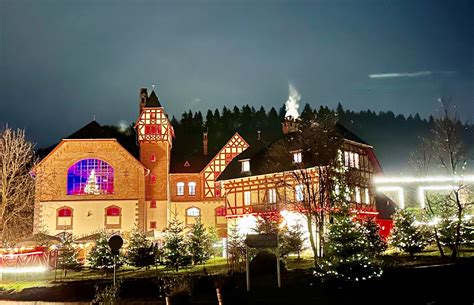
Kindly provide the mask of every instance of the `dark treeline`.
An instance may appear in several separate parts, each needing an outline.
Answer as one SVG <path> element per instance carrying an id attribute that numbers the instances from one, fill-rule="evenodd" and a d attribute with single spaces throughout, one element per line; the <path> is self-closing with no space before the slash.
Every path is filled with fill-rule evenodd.
<path id="1" fill-rule="evenodd" d="M 202 134 L 207 130 L 209 142 L 209 154 L 214 155 L 235 132 L 239 132 L 249 143 L 255 142 L 258 130 L 267 141 L 281 136 L 281 123 L 285 115 L 284 106 L 277 110 L 273 107 L 268 111 L 262 106 L 258 110 L 252 106 L 245 105 L 240 108 L 235 106 L 231 109 L 224 106 L 222 109 L 208 110 L 204 116 L 201 112 L 194 112 L 190 111 L 184 112 L 178 121 L 174 116 L 171 123 L 174 127 L 176 136 L 173 146 L 173 154 L 178 156 L 197 155 L 202 153 Z M 374 146 L 377 155 L 384 169 L 390 172 L 408 172 L 407 164 L 411 154 L 416 148 L 420 137 L 427 135 L 433 127 L 434 119 L 431 115 L 428 119 L 422 119 L 418 114 L 406 116 L 402 115 L 396 115 L 391 111 L 377 113 L 370 110 L 357 112 L 344 109 L 340 103 L 335 111 L 325 106 L 314 109 L 307 103 L 301 112 L 301 118 L 305 119 L 322 117 L 330 114 L 337 115 L 340 123 L 364 140 Z M 469 147 L 474 146 L 474 129 L 472 125 L 458 123 L 464 132 L 463 136 Z"/>

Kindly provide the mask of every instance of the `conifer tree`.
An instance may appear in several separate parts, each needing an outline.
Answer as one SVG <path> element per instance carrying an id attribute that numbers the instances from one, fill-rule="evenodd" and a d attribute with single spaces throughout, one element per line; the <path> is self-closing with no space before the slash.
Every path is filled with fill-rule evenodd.
<path id="1" fill-rule="evenodd" d="M 393 218 L 394 222 L 394 226 L 391 232 L 390 243 L 395 247 L 405 252 L 409 253 L 410 256 L 413 257 L 415 253 L 421 252 L 428 244 L 428 235 L 426 229 L 419 225 L 416 225 L 415 221 L 415 217 L 414 213 L 407 209 L 401 209 L 395 213 Z"/>
<path id="2" fill-rule="evenodd" d="M 155 263 L 156 250 L 153 246 L 151 242 L 146 239 L 146 234 L 136 226 L 132 231 L 130 235 L 129 243 L 127 251 L 127 260 L 129 265 L 136 267 L 145 267 L 147 268 Z"/>
<path id="3" fill-rule="evenodd" d="M 244 260 L 246 248 L 244 242 L 244 237 L 239 233 L 237 224 L 233 223 L 230 227 L 227 239 L 227 254 L 229 259 L 230 265 L 231 270 L 240 270 L 241 266 L 241 262 Z"/>
<path id="4" fill-rule="evenodd" d="M 287 226 L 281 228 L 280 225 L 283 219 L 279 213 L 277 214 L 261 214 L 257 219 L 255 228 L 253 228 L 253 231 L 258 234 L 278 234 L 279 252 L 280 256 L 284 257 L 289 254 L 289 250 L 286 239 L 287 233 Z M 273 249 L 269 249 L 270 251 Z"/>
<path id="5" fill-rule="evenodd" d="M 72 234 L 66 233 L 62 233 L 60 244 L 58 246 L 58 263 L 57 265 L 59 269 L 63 269 L 64 273 L 64 276 L 67 276 L 67 271 L 72 270 L 79 270 L 82 268 L 82 264 L 79 259 L 79 249 L 73 246 L 73 238 Z"/>
<path id="6" fill-rule="evenodd" d="M 283 251 L 286 253 L 296 253 L 299 260 L 301 252 L 304 250 L 304 241 L 305 239 L 303 230 L 303 226 L 301 222 L 298 222 L 292 226 L 288 226 L 288 228 L 286 232 L 285 233 L 285 238 L 284 236 L 286 249 Z"/>
<path id="7" fill-rule="evenodd" d="M 367 250 L 368 244 L 364 233 L 364 229 L 361 224 L 353 220 L 349 212 L 348 208 L 343 208 L 341 212 L 336 216 L 332 225 L 330 225 L 326 247 L 325 259 L 316 274 L 324 280 L 331 279 L 337 279 L 347 281 L 360 281 L 369 279 L 374 277 L 378 277 L 382 274 L 382 270 Z"/>
<path id="8" fill-rule="evenodd" d="M 175 268 L 176 271 L 178 271 L 180 267 L 186 266 L 191 263 L 191 257 L 188 251 L 185 238 L 184 231 L 184 227 L 181 221 L 178 220 L 176 213 L 174 215 L 168 226 L 165 238 L 164 249 L 164 254 L 165 262 L 167 266 Z"/>
<path id="9" fill-rule="evenodd" d="M 114 256 L 108 244 L 108 242 L 110 235 L 105 231 L 101 231 L 88 257 L 88 261 L 91 268 L 97 270 L 103 271 L 106 275 L 113 269 L 114 265 Z M 115 259 L 116 268 L 119 268 L 123 264 L 123 260 L 121 256 L 117 255 Z"/>
<path id="10" fill-rule="evenodd" d="M 371 255 L 375 257 L 378 256 L 387 249 L 387 243 L 380 234 L 380 228 L 376 221 L 372 218 L 367 218 L 369 219 L 364 220 L 362 224 L 365 230 L 365 236 L 368 243 L 368 250 Z"/>
<path id="11" fill-rule="evenodd" d="M 202 222 L 200 217 L 198 217 L 192 227 L 188 234 L 188 248 L 194 265 L 202 264 L 209 260 L 212 254 L 212 244 L 211 237 L 208 231 Z"/>

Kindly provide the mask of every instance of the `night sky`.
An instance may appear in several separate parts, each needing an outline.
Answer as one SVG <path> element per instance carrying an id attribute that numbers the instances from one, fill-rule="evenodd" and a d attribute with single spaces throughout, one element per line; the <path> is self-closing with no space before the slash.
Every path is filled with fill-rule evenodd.
<path id="1" fill-rule="evenodd" d="M 411 0 L 389 1 L 188 1 L 42 1 L 0 0 L 0 126 L 7 122 L 14 127 L 26 127 L 29 138 L 42 146 L 52 144 L 92 120 L 95 115 L 100 124 L 132 123 L 138 115 L 138 88 L 155 85 L 162 104 L 170 115 L 180 116 L 183 110 L 205 111 L 209 108 L 248 104 L 280 107 L 287 99 L 289 82 L 301 93 L 301 103 L 334 107 L 340 102 L 348 109 L 392 110 L 396 113 L 408 114 L 418 112 L 424 117 L 435 112 L 439 96 L 450 97 L 464 120 L 474 122 L 474 1 L 421 1 Z"/>

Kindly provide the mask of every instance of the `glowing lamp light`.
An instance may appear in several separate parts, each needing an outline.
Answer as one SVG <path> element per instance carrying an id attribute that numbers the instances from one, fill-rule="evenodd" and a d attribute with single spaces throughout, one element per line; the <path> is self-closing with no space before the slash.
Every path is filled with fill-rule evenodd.
<path id="1" fill-rule="evenodd" d="M 398 186 L 380 186 L 375 189 L 379 192 L 394 191 L 398 193 L 398 203 L 401 209 L 403 209 L 405 206 L 404 195 L 404 191 L 402 187 Z"/>
<path id="2" fill-rule="evenodd" d="M 0 267 L 0 273 L 9 274 L 15 274 L 34 273 L 39 273 L 47 271 L 47 267 L 43 266 L 37 266 L 33 267 Z"/>
<path id="3" fill-rule="evenodd" d="M 469 175 L 465 176 L 437 176 L 415 177 L 409 177 L 411 176 L 403 177 L 381 177 L 379 176 L 374 178 L 373 180 L 375 184 L 380 184 L 403 183 L 410 183 L 439 182 L 453 182 L 457 183 L 468 182 L 474 182 L 474 175 Z"/>
<path id="4" fill-rule="evenodd" d="M 284 220 L 284 222 L 282 225 L 284 226 L 285 222 L 288 227 L 293 227 L 298 224 L 300 224 L 302 225 L 306 223 L 305 220 L 305 218 L 303 214 L 289 211 L 285 210 L 282 210 L 280 213 Z"/>
<path id="5" fill-rule="evenodd" d="M 425 208 L 426 204 L 425 199 L 425 190 L 450 190 L 448 191 L 454 190 L 458 190 L 459 188 L 459 186 L 448 185 L 445 185 L 441 186 L 423 186 L 418 188 L 418 199 L 420 203 L 420 207 L 423 208 Z"/>
<path id="6" fill-rule="evenodd" d="M 252 233 L 252 228 L 253 230 L 256 226 L 257 220 L 255 216 L 251 215 L 246 215 L 242 217 L 237 219 L 237 227 L 239 234 L 244 235 L 246 235 Z"/>

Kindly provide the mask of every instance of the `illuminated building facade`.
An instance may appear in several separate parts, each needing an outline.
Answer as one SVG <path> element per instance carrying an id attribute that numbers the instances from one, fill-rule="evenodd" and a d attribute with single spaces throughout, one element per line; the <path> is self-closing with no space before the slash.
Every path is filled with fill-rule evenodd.
<path id="1" fill-rule="evenodd" d="M 280 213 L 284 220 L 291 225 L 296 220 L 301 220 L 304 227 L 306 222 L 302 220 L 302 215 L 294 208 L 300 206 L 297 202 L 305 200 L 305 187 L 296 181 L 288 170 L 283 168 L 279 170 L 271 166 L 265 166 L 265 162 L 272 162 L 267 160 L 266 151 L 272 146 L 263 142 L 252 146 L 234 159 L 218 179 L 225 190 L 226 195 L 225 200 L 226 212 L 229 223 L 236 223 L 241 234 L 251 233 L 260 214 Z M 336 124 L 336 132 L 344 138 L 341 153 L 342 160 L 347 170 L 352 172 L 353 184 L 349 186 L 351 195 L 350 201 L 357 217 L 377 217 L 375 190 L 372 185 L 373 176 L 382 171 L 379 163 L 373 151 L 373 147 L 352 133 L 340 124 Z M 292 133 L 298 130 L 298 121 L 288 117 L 282 124 L 283 138 L 290 137 Z M 301 150 L 295 149 L 289 157 L 293 163 L 301 163 L 303 156 Z M 318 183 L 318 178 L 314 171 L 314 183 Z M 307 171 L 311 174 L 311 170 Z"/>
<path id="2" fill-rule="evenodd" d="M 34 233 L 44 230 L 53 235 L 68 231 L 75 236 L 87 236 L 103 229 L 119 232 L 128 232 L 137 227 L 147 232 L 152 237 L 159 238 L 174 213 L 187 226 L 191 226 L 199 217 L 206 226 L 214 226 L 221 237 L 226 237 L 228 220 L 265 212 L 281 210 L 295 200 L 302 200 L 297 184 L 293 186 L 293 192 L 281 189 L 275 182 L 275 176 L 283 173 L 265 173 L 241 174 L 252 172 L 260 149 L 259 141 L 250 144 L 236 132 L 216 154 L 209 155 L 207 145 L 207 132 L 202 135 L 202 153 L 199 158 L 184 158 L 173 153 L 174 130 L 163 107 L 154 91 L 149 94 L 145 88 L 139 91 L 139 115 L 135 125 L 137 146 L 128 147 L 106 132 L 97 122 L 93 121 L 54 147 L 35 168 L 36 184 L 34 223 Z M 375 193 L 371 183 L 373 175 L 381 170 L 371 146 L 338 124 L 339 130 L 345 138 L 343 156 L 345 164 L 349 169 L 357 172 L 359 176 L 357 184 L 353 186 L 353 201 L 361 214 L 376 216 Z M 282 127 L 284 133 L 292 132 L 297 126 L 291 121 L 284 121 Z M 301 153 L 295 150 L 293 158 L 295 162 L 301 161 Z"/>
<path id="3" fill-rule="evenodd" d="M 208 226 L 216 227 L 220 236 L 225 236 L 227 228 L 226 214 L 221 186 L 217 179 L 231 161 L 250 146 L 237 132 L 213 157 L 207 154 L 207 134 L 203 135 L 203 151 L 200 159 L 184 159 L 174 156 L 172 151 L 174 131 L 166 113 L 154 91 L 148 94 L 146 88 L 139 91 L 139 116 L 135 124 L 138 146 L 138 150 L 121 145 L 117 139 L 110 137 L 98 123 L 93 121 L 69 137 L 64 139 L 49 152 L 33 170 L 36 177 L 36 190 L 34 224 L 34 233 L 44 230 L 53 235 L 68 231 L 76 236 L 86 236 L 103 229 L 119 232 L 128 232 L 136 226 L 146 231 L 153 237 L 159 237 L 174 213 L 186 226 L 190 226 L 199 218 Z"/>

